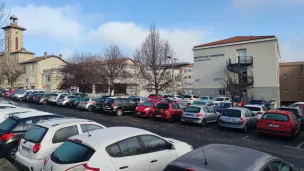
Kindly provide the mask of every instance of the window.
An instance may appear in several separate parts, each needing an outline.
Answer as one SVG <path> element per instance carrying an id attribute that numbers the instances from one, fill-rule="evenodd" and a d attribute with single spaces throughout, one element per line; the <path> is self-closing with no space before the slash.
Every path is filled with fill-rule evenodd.
<path id="1" fill-rule="evenodd" d="M 192 69 L 188 69 L 188 72 L 192 72 Z"/>
<path id="2" fill-rule="evenodd" d="M 46 75 L 46 82 L 51 82 L 51 75 Z"/>
<path id="3" fill-rule="evenodd" d="M 23 137 L 25 140 L 35 143 L 40 143 L 42 140 L 48 129 L 47 128 L 35 125 L 36 126 L 32 126 L 26 133 Z"/>
<path id="4" fill-rule="evenodd" d="M 203 107 L 203 111 L 206 113 L 210 113 L 209 112 L 207 108 L 208 107 Z"/>
<path id="5" fill-rule="evenodd" d="M 31 71 L 34 71 L 34 64 L 31 64 Z"/>
<path id="6" fill-rule="evenodd" d="M 221 115 L 224 116 L 232 117 L 241 118 L 241 111 L 239 110 L 229 109 L 227 109 L 223 111 Z"/>
<path id="7" fill-rule="evenodd" d="M 261 108 L 260 107 L 256 107 L 244 106 L 244 108 L 246 108 L 252 111 L 261 111 Z M 264 107 L 264 106 L 263 105 L 263 107 Z"/>
<path id="8" fill-rule="evenodd" d="M 26 78 L 26 83 L 28 83 L 28 78 Z"/>
<path id="9" fill-rule="evenodd" d="M 5 120 L 1 123 L 0 124 L 0 129 L 5 131 L 9 131 L 15 127 L 18 123 L 18 121 L 14 119 L 10 118 L 9 118 Z"/>
<path id="10" fill-rule="evenodd" d="M 96 84 L 95 87 L 95 92 L 98 93 L 108 93 L 108 85 L 106 84 Z"/>
<path id="11" fill-rule="evenodd" d="M 295 121 L 297 121 L 297 119 L 295 115 L 293 114 L 291 114 L 291 118 Z"/>
<path id="12" fill-rule="evenodd" d="M 153 85 L 149 84 L 147 87 L 149 93 L 150 92 L 153 90 Z"/>
<path id="13" fill-rule="evenodd" d="M 16 37 L 15 40 L 16 46 L 16 50 L 18 50 L 18 45 L 19 41 L 18 43 L 18 37 Z"/>
<path id="14" fill-rule="evenodd" d="M 188 76 L 189 79 L 191 79 L 191 76 Z"/>
<path id="15" fill-rule="evenodd" d="M 102 127 L 96 125 L 90 124 L 82 124 L 81 127 L 83 133 L 90 131 L 97 130 L 98 129 L 102 129 Z"/>
<path id="16" fill-rule="evenodd" d="M 226 93 L 224 89 L 220 89 L 219 91 L 219 95 L 224 96 L 225 96 Z"/>
<path id="17" fill-rule="evenodd" d="M 277 121 L 286 122 L 289 120 L 288 117 L 288 116 L 280 114 L 275 114 L 268 113 L 264 114 L 262 118 L 265 120 L 273 120 Z"/>
<path id="18" fill-rule="evenodd" d="M 39 117 L 34 117 L 36 118 L 27 119 L 24 124 L 24 130 L 26 130 L 30 129 L 30 128 L 41 120 L 43 120 Z"/>
<path id="19" fill-rule="evenodd" d="M 243 111 L 245 112 L 245 116 L 247 117 L 251 117 L 251 113 L 247 110 Z"/>
<path id="20" fill-rule="evenodd" d="M 123 157 L 135 155 L 141 154 L 142 152 L 141 148 L 138 141 L 136 137 L 131 138 L 127 139 L 126 139 L 112 145 L 107 148 L 107 150 L 110 156 L 115 157 Z"/>
<path id="21" fill-rule="evenodd" d="M 180 109 L 178 105 L 179 104 L 172 104 L 172 108 L 175 109 Z"/>
<path id="22" fill-rule="evenodd" d="M 55 145 L 55 143 L 60 143 L 65 141 L 70 137 L 78 134 L 78 130 L 76 125 L 74 126 L 73 126 L 62 128 L 56 131 L 56 133 L 55 133 L 53 138 L 52 141 Z"/>
<path id="23" fill-rule="evenodd" d="M 30 83 L 35 83 L 35 75 L 31 75 L 30 78 Z"/>
<path id="24" fill-rule="evenodd" d="M 185 76 L 184 79 L 187 79 L 187 76 Z"/>
<path id="25" fill-rule="evenodd" d="M 31 86 L 31 89 L 35 89 L 35 86 Z"/>
<path id="26" fill-rule="evenodd" d="M 165 103 L 158 103 L 156 106 L 156 108 L 161 109 L 169 109 L 169 104 Z"/>
<path id="27" fill-rule="evenodd" d="M 124 104 L 129 104 L 131 100 L 129 99 L 124 99 L 122 100 Z"/>
<path id="28" fill-rule="evenodd" d="M 200 107 L 191 106 L 187 106 L 189 107 L 184 108 L 184 112 L 190 112 L 193 113 L 191 112 L 195 113 L 199 113 L 201 109 Z M 193 103 L 198 104 L 196 102 Z"/>
<path id="29" fill-rule="evenodd" d="M 130 84 L 132 85 L 127 85 L 126 88 L 126 94 L 129 95 L 136 95 L 137 93 L 137 85 L 135 84 Z"/>
<path id="30" fill-rule="evenodd" d="M 281 161 L 275 161 L 271 163 L 270 166 L 271 170 L 274 171 L 291 171 L 291 168 L 286 164 Z"/>
<path id="31" fill-rule="evenodd" d="M 289 90 L 285 89 L 284 88 L 284 92 L 287 92 Z"/>
<path id="32" fill-rule="evenodd" d="M 287 73 L 285 73 L 284 76 L 284 78 L 287 78 Z"/>
<path id="33" fill-rule="evenodd" d="M 210 114 L 211 113 L 216 113 L 216 112 L 213 107 L 211 107 L 207 106 L 207 108 Z"/>
<path id="34" fill-rule="evenodd" d="M 145 136 L 141 136 L 141 138 L 148 153 L 160 151 L 169 149 L 168 148 L 168 143 L 164 140 L 158 137 L 150 135 L 143 135 Z"/>

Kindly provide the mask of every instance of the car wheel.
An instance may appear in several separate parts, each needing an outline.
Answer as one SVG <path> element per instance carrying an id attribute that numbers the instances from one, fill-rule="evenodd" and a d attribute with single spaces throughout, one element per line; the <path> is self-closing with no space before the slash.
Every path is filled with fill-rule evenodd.
<path id="1" fill-rule="evenodd" d="M 47 101 L 43 101 L 42 103 L 43 105 L 47 105 Z"/>
<path id="2" fill-rule="evenodd" d="M 15 162 L 16 155 L 15 157 L 17 150 L 18 152 L 18 146 L 17 145 L 12 147 L 8 150 L 7 155 L 7 159 L 13 163 Z"/>
<path id="3" fill-rule="evenodd" d="M 152 120 L 153 118 L 153 113 L 151 111 L 148 115 L 148 118 Z"/>
<path id="4" fill-rule="evenodd" d="M 169 122 L 173 123 L 173 121 L 174 123 L 176 119 L 174 115 L 173 117 L 172 114 L 169 119 Z"/>
<path id="5" fill-rule="evenodd" d="M 202 119 L 200 126 L 203 127 L 207 126 L 206 125 L 206 119 L 204 119 L 206 118 Z"/>
<path id="6" fill-rule="evenodd" d="M 248 128 L 247 124 L 246 124 L 243 129 L 243 132 L 246 133 L 248 132 Z"/>
<path id="7" fill-rule="evenodd" d="M 93 109 L 92 106 L 88 106 L 88 111 L 91 112 L 92 112 Z"/>
<path id="8" fill-rule="evenodd" d="M 123 112 L 121 109 L 117 109 L 116 111 L 116 115 L 119 116 L 120 116 L 124 113 Z"/>

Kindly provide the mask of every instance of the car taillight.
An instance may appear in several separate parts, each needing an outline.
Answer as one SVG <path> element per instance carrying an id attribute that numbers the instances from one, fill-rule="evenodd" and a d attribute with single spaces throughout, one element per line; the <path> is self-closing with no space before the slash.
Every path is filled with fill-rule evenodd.
<path id="1" fill-rule="evenodd" d="M 20 137 L 20 139 L 18 141 L 18 145 L 19 145 L 23 137 L 24 136 Z"/>
<path id="2" fill-rule="evenodd" d="M 244 120 L 245 119 L 241 118 L 240 117 L 239 124 L 244 124 Z"/>
<path id="3" fill-rule="evenodd" d="M 73 102 L 73 104 L 76 104 L 76 102 Z"/>
<path id="4" fill-rule="evenodd" d="M 14 135 L 14 133 L 6 133 L 8 134 L 4 134 L 0 137 L 0 141 L 7 141 L 11 139 Z"/>
<path id="5" fill-rule="evenodd" d="M 115 103 L 112 103 L 111 107 L 114 107 L 115 105 Z"/>
<path id="6" fill-rule="evenodd" d="M 193 100 L 193 98 L 190 98 L 190 100 Z"/>
<path id="7" fill-rule="evenodd" d="M 40 144 L 35 144 L 33 147 L 32 151 L 34 152 L 32 153 L 37 153 L 40 149 Z"/>
<path id="8" fill-rule="evenodd" d="M 202 117 L 204 115 L 200 114 L 197 114 L 196 117 Z"/>
<path id="9" fill-rule="evenodd" d="M 88 102 L 85 102 L 85 104 L 88 104 Z"/>
<path id="10" fill-rule="evenodd" d="M 191 168 L 187 168 L 186 171 L 198 171 L 196 170 Z"/>
<path id="11" fill-rule="evenodd" d="M 86 164 L 77 165 L 70 168 L 64 171 L 79 171 L 77 170 L 86 171 L 97 171 L 101 170 L 98 168 L 94 168 L 90 167 L 85 163 Z"/>

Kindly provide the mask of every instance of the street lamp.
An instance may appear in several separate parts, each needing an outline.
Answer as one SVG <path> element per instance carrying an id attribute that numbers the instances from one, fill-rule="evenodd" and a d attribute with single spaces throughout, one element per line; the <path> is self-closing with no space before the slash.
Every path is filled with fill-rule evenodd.
<path id="1" fill-rule="evenodd" d="M 176 58 L 170 57 L 172 56 L 167 56 L 167 58 L 172 60 L 171 67 L 172 65 L 172 72 L 171 70 L 172 80 L 172 86 L 173 96 L 175 93 L 174 80 L 174 75 L 173 71 L 174 73 L 173 69 L 173 65 L 174 61 L 175 61 L 179 60 Z"/>

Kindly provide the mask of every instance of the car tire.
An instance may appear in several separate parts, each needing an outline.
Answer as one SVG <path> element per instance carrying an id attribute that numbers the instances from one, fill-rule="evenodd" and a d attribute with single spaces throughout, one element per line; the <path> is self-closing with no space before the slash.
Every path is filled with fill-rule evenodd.
<path id="1" fill-rule="evenodd" d="M 119 116 L 121 116 L 123 113 L 122 109 L 117 109 L 116 111 L 116 115 Z"/>
<path id="2" fill-rule="evenodd" d="M 86 109 L 90 112 L 92 112 L 93 108 L 92 106 L 88 106 L 88 109 Z"/>
<path id="3" fill-rule="evenodd" d="M 243 129 L 243 133 L 247 133 L 248 131 L 248 127 L 246 123 Z"/>
<path id="4" fill-rule="evenodd" d="M 15 161 L 15 157 L 16 153 L 18 150 L 18 145 L 14 145 L 11 147 L 10 148 L 7 152 L 7 156 L 6 157 L 10 162 L 14 163 Z"/>
<path id="5" fill-rule="evenodd" d="M 171 123 L 174 123 L 176 120 L 175 116 L 171 115 L 169 119 L 170 124 Z"/>
<path id="6" fill-rule="evenodd" d="M 206 125 L 206 119 L 205 118 L 203 119 L 202 120 L 200 124 L 201 127 L 205 127 Z"/>

